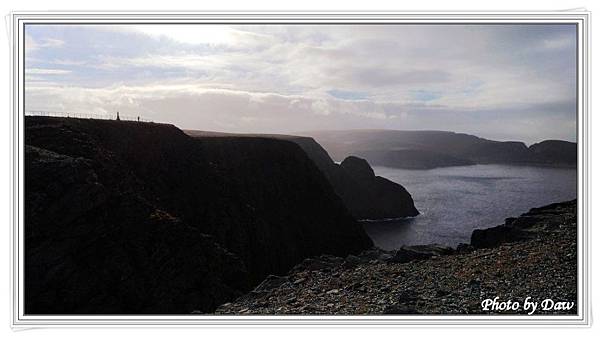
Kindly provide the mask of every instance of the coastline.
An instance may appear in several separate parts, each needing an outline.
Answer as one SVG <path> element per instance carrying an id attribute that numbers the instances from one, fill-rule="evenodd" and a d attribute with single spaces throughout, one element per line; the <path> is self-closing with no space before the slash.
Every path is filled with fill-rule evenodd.
<path id="1" fill-rule="evenodd" d="M 504 225 L 475 231 L 486 233 L 487 242 L 472 238 L 472 243 L 460 245 L 455 249 L 432 245 L 404 247 L 394 252 L 375 248 L 345 258 L 326 255 L 307 259 L 296 266 L 285 276 L 270 276 L 257 288 L 233 302 L 221 305 L 217 310 L 217 314 L 497 314 L 524 313 L 523 309 L 515 311 L 483 311 L 482 300 L 491 299 L 522 301 L 528 297 L 539 302 L 549 299 L 572 302 L 576 301 L 576 245 L 576 200 L 537 207 L 516 218 L 508 218 Z M 576 303 L 572 309 L 539 310 L 534 314 L 576 314 Z"/>

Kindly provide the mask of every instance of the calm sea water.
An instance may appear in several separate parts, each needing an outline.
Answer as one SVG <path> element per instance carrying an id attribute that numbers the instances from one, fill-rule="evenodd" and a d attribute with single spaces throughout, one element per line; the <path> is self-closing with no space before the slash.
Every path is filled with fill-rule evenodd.
<path id="1" fill-rule="evenodd" d="M 468 243 L 473 229 L 492 227 L 503 223 L 505 218 L 519 215 L 534 207 L 577 198 L 577 171 L 573 169 L 565 169 L 496 165 L 476 165 L 472 166 L 441 168 L 430 170 L 409 170 L 381 167 L 373 167 L 376 174 L 403 185 L 411 194 L 421 215 L 398 221 L 363 223 L 366 230 L 377 246 L 389 250 L 398 248 L 403 245 L 411 245 L 437 243 L 454 247 L 461 242 Z"/>

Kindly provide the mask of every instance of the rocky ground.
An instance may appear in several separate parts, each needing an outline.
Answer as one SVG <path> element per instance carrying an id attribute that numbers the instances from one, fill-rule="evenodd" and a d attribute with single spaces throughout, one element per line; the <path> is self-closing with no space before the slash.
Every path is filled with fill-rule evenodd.
<path id="1" fill-rule="evenodd" d="M 373 248 L 357 256 L 340 257 L 324 256 L 306 260 L 292 269 L 286 276 L 270 276 L 254 290 L 231 303 L 224 304 L 217 309 L 218 314 L 442 314 L 525 313 L 523 303 L 527 296 L 537 303 L 549 298 L 556 302 L 576 302 L 577 252 L 576 200 L 535 209 L 517 218 L 510 218 L 501 226 L 475 232 L 470 245 L 461 245 L 456 249 L 434 246 L 405 247 L 392 253 Z M 484 299 L 499 297 L 498 301 L 519 301 L 519 309 L 510 311 L 483 310 L 481 304 Z M 541 310 L 541 303 L 534 314 L 577 314 L 576 304 L 570 309 Z"/>

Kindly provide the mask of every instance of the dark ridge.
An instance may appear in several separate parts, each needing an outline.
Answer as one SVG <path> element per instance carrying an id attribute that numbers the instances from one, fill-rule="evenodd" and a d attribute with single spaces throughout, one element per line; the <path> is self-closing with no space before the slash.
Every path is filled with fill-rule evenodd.
<path id="1" fill-rule="evenodd" d="M 564 166 L 572 165 L 577 163 L 577 144 L 575 143 L 557 140 L 549 140 L 531 145 L 529 149 L 534 155 L 536 159 L 539 163 L 544 163 L 550 165 L 566 165 Z"/>
<path id="2" fill-rule="evenodd" d="M 363 130 L 349 130 L 345 131 L 316 131 L 303 133 L 303 135 L 311 136 L 324 147 L 333 158 L 340 161 L 348 156 L 354 155 L 365 158 L 371 165 L 376 165 L 410 169 L 430 169 L 438 167 L 470 165 L 475 164 L 500 164 L 569 167 L 575 167 L 577 163 L 577 144 L 572 142 L 549 140 L 528 147 L 522 142 L 504 142 L 489 140 L 466 134 L 440 131 Z"/>
<path id="3" fill-rule="evenodd" d="M 345 168 L 341 165 L 336 164 L 325 150 L 313 138 L 299 136 L 268 134 L 232 134 L 191 130 L 185 130 L 189 135 L 207 139 L 226 137 L 263 137 L 290 141 L 298 144 L 313 161 L 326 177 L 336 193 L 340 196 L 346 207 L 357 220 L 369 219 L 383 219 L 415 216 L 419 214 L 410 195 L 405 188 L 398 184 L 381 177 L 375 177 L 369 163 L 362 158 L 362 170 L 369 171 L 373 174 L 366 177 L 361 176 L 360 172 L 354 169 L 352 163 L 359 159 L 355 157 L 349 158 Z"/>
<path id="4" fill-rule="evenodd" d="M 211 312 L 219 305 L 247 291 L 269 274 L 282 274 L 307 257 L 323 254 L 345 255 L 371 247 L 372 243 L 361 227 L 348 212 L 321 172 L 298 145 L 287 141 L 264 138 L 245 138 L 194 139 L 172 125 L 118 121 L 36 117 L 25 118 L 25 207 L 26 313 L 170 313 Z"/>

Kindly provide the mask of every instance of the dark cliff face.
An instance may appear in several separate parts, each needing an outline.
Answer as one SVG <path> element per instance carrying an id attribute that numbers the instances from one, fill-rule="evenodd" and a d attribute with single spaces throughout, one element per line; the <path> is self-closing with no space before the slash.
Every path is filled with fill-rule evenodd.
<path id="1" fill-rule="evenodd" d="M 345 170 L 352 177 L 357 180 L 362 181 L 369 181 L 375 179 L 375 173 L 366 160 L 354 156 L 350 156 L 345 159 L 340 164 L 341 168 Z"/>
<path id="2" fill-rule="evenodd" d="M 379 176 L 375 176 L 373 170 L 366 160 L 352 156 L 347 158 L 340 164 L 340 168 L 353 183 L 353 193 L 348 193 L 344 194 L 344 199 L 354 212 L 359 219 L 379 219 L 415 216 L 419 214 L 410 195 L 405 188 L 400 185 Z"/>
<path id="3" fill-rule="evenodd" d="M 477 164 L 504 164 L 575 167 L 577 160 L 577 143 L 562 141 L 546 141 L 527 147 L 523 142 L 504 142 L 489 140 L 471 135 L 451 132 L 437 131 L 364 130 L 350 130 L 348 131 L 322 131 L 308 132 L 303 134 L 313 137 L 337 160 L 353 155 L 363 157 L 373 165 L 377 165 L 410 169 L 429 169 L 438 167 L 457 166 Z"/>
<path id="4" fill-rule="evenodd" d="M 248 274 L 241 260 L 217 244 L 214 239 L 155 206 L 143 197 L 135 177 L 119 167 L 121 164 L 107 157 L 111 155 L 100 150 L 94 159 L 60 154 L 32 146 L 25 147 L 25 310 L 27 314 L 140 313 L 189 313 L 195 310 L 210 311 L 223 302 L 238 296 L 249 287 Z"/>
<path id="5" fill-rule="evenodd" d="M 378 219 L 408 217 L 419 215 L 412 197 L 401 185 L 383 178 L 373 176 L 368 179 L 353 176 L 357 171 L 348 171 L 335 163 L 324 148 L 312 138 L 300 136 L 270 134 L 266 135 L 236 134 L 188 130 L 187 134 L 208 140 L 212 138 L 234 137 L 238 138 L 249 137 L 260 137 L 290 141 L 300 146 L 326 177 L 336 193 L 342 200 L 345 206 L 356 219 Z M 373 172 L 369 164 L 363 160 L 367 169 Z"/>
<path id="6" fill-rule="evenodd" d="M 343 255 L 371 247 L 372 243 L 359 224 L 354 221 L 317 167 L 295 143 L 260 138 L 234 139 L 193 139 L 174 126 L 133 122 L 27 117 L 25 129 L 25 205 L 26 313 L 188 313 L 194 310 L 207 312 L 254 286 L 268 274 L 282 274 L 304 258 L 325 253 Z"/>
<path id="7" fill-rule="evenodd" d="M 399 184 L 375 175 L 372 168 L 366 160 L 352 156 L 348 157 L 339 165 L 334 162 L 327 153 L 314 139 L 305 137 L 296 137 L 289 139 L 299 144 L 324 173 L 328 178 L 337 194 L 341 197 L 348 209 L 356 219 L 382 219 L 415 216 L 419 214 L 415 206 L 411 195 Z"/>

